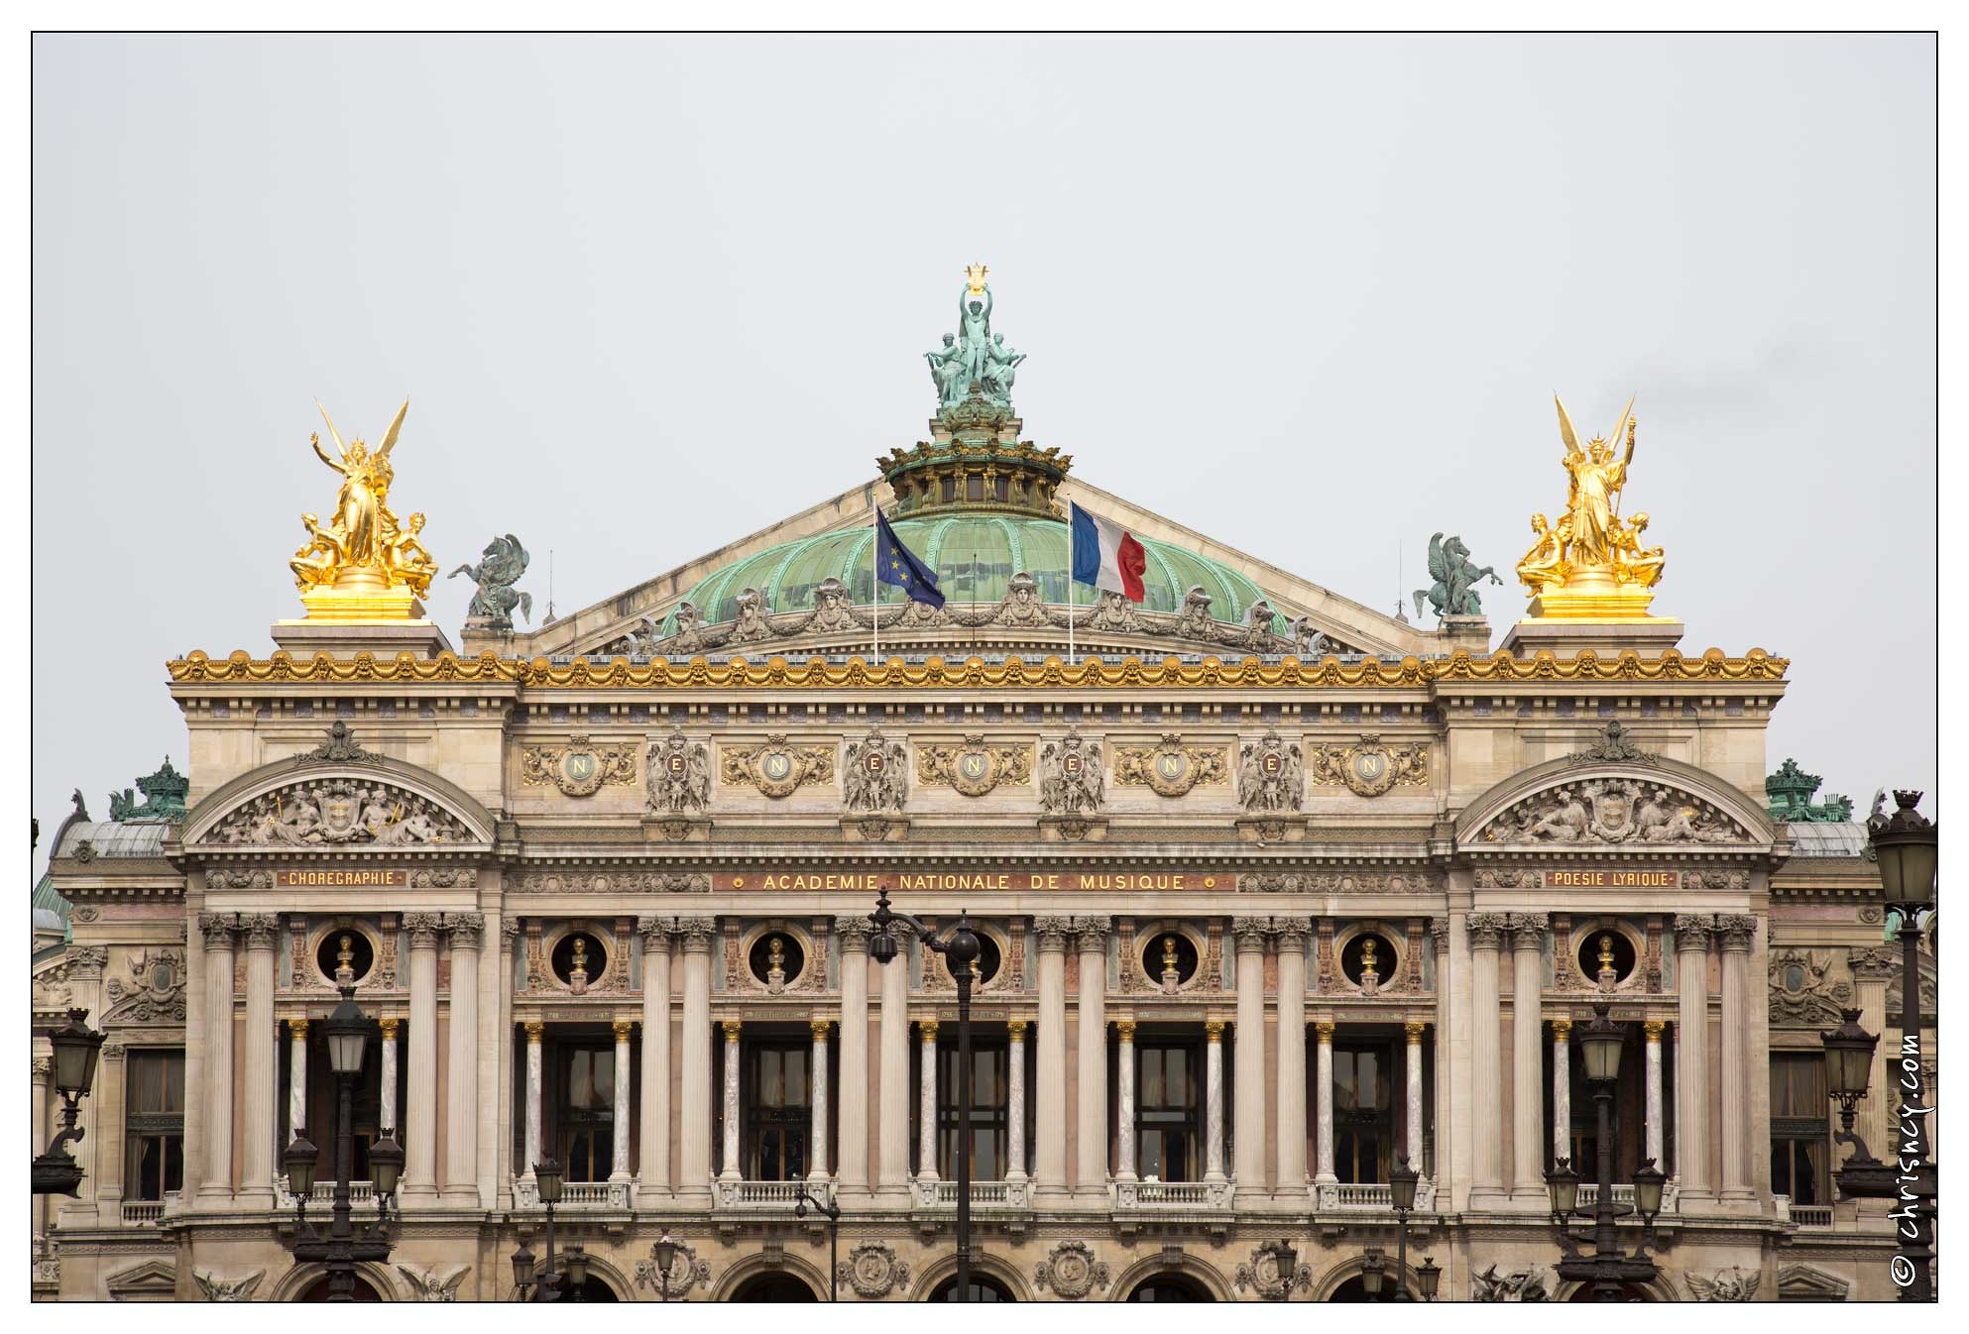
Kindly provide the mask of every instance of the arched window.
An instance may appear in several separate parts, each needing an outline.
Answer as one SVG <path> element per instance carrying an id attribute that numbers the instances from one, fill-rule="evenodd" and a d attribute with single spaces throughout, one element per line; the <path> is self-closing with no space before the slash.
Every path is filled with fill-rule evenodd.
<path id="1" fill-rule="evenodd" d="M 300 1302 L 327 1302 L 329 1297 L 329 1276 L 325 1273 L 293 1299 Z M 359 1302 L 376 1302 L 382 1299 L 372 1285 L 362 1275 L 357 1274 L 354 1281 L 353 1300 Z"/>
<path id="2" fill-rule="evenodd" d="M 820 1299 L 807 1284 L 793 1275 L 783 1272 L 772 1272 L 754 1276 L 741 1284 L 728 1300 L 736 1302 L 816 1302 Z"/>
<path id="3" fill-rule="evenodd" d="M 974 1273 L 971 1279 L 969 1300 L 973 1302 L 1011 1302 L 1016 1300 L 1009 1289 L 1000 1281 L 987 1275 Z M 956 1300 L 957 1281 L 954 1276 L 941 1283 L 928 1298 L 933 1302 L 950 1302 Z"/>
<path id="4" fill-rule="evenodd" d="M 1176 1273 L 1162 1273 L 1149 1276 L 1137 1285 L 1125 1300 L 1132 1302 L 1210 1302 L 1216 1299 L 1203 1284 L 1194 1278 Z"/>

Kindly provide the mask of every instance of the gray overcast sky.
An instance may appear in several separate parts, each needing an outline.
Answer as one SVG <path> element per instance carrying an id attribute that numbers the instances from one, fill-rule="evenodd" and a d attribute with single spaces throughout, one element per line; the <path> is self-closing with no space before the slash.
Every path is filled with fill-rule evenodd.
<path id="1" fill-rule="evenodd" d="M 1029 437 L 1070 451 L 1086 479 L 1384 611 L 1421 582 L 1428 534 L 1460 531 L 1480 562 L 1508 569 L 1528 543 L 1527 516 L 1563 503 L 1553 390 L 1584 428 L 1607 431 L 1630 392 L 1642 426 L 1626 506 L 1649 511 L 1669 561 L 1655 610 L 1687 620 L 1683 650 L 1767 648 L 1794 660 L 1769 743 L 1863 803 L 1878 784 L 1934 786 L 1935 81 L 1928 37 L 215 38 L 40 37 L 34 56 L 34 804 L 46 823 L 79 785 L 92 807 L 186 746 L 162 663 L 185 650 L 270 652 L 269 623 L 301 612 L 286 563 L 335 480 L 307 449 L 319 395 L 347 434 L 376 437 L 408 393 L 393 505 L 430 514 L 425 538 L 446 570 L 511 529 L 537 554 L 526 586 L 569 611 L 872 477 L 872 456 L 924 437 L 934 398 L 921 355 L 948 329 L 964 263 L 991 265 L 997 329 L 1028 355 L 1016 392 Z M 456 637 L 470 589 L 440 581 L 432 612 Z M 1523 595 L 1484 585 L 1498 635 Z"/>

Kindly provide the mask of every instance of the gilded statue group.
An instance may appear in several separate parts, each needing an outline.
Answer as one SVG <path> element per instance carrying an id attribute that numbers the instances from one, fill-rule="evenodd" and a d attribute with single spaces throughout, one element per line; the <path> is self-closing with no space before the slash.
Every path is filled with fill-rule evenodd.
<path id="1" fill-rule="evenodd" d="M 1536 540 L 1516 568 L 1521 581 L 1536 595 L 1570 587 L 1639 592 L 1653 587 L 1660 579 L 1664 562 L 1663 548 L 1643 546 L 1642 537 L 1650 521 L 1647 512 L 1637 512 L 1623 522 L 1617 510 L 1633 455 L 1637 422 L 1631 415 L 1631 400 L 1610 440 L 1625 442 L 1617 458 L 1612 441 L 1594 436 L 1583 449 L 1563 404 L 1556 404 L 1570 482 L 1566 509 L 1552 525 L 1545 514 L 1535 514 L 1531 521 Z"/>
<path id="2" fill-rule="evenodd" d="M 1017 365 L 1026 357 L 1005 346 L 1002 335 L 991 332 L 992 295 L 985 279 L 988 269 L 981 264 L 967 266 L 967 286 L 960 294 L 958 332 L 943 334 L 943 348 L 925 354 L 943 408 L 959 405 L 975 390 L 987 401 L 1008 408 Z"/>
<path id="3" fill-rule="evenodd" d="M 342 477 L 333 515 L 326 524 L 310 513 L 302 516 L 310 538 L 291 562 L 300 592 L 335 586 L 350 571 L 374 572 L 365 582 L 387 586 L 403 585 L 419 596 L 426 594 L 437 565 L 419 538 L 425 515 L 414 512 L 402 526 L 386 502 L 393 475 L 390 457 L 409 406 L 406 399 L 374 452 L 360 438 L 345 447 L 324 406 L 321 412 L 338 455 L 332 458 L 321 448 L 318 433 L 309 438 L 317 457 Z"/>

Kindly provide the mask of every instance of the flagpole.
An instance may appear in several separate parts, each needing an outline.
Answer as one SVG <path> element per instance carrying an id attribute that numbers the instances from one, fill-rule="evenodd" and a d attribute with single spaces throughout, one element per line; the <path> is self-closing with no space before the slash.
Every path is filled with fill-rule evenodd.
<path id="1" fill-rule="evenodd" d="M 871 555 L 872 589 L 872 611 L 874 644 L 872 655 L 877 665 L 880 661 L 879 650 L 879 608 L 880 514 L 879 505 L 874 507 L 874 520 L 872 526 Z"/>
<path id="2" fill-rule="evenodd" d="M 1069 633 L 1069 645 L 1068 666 L 1072 664 L 1074 657 L 1074 617 L 1072 597 L 1073 577 L 1073 551 L 1072 502 L 1070 501 L 1068 542 L 1067 546 L 1068 562 L 1066 595 L 1067 593 L 1067 614 Z"/>

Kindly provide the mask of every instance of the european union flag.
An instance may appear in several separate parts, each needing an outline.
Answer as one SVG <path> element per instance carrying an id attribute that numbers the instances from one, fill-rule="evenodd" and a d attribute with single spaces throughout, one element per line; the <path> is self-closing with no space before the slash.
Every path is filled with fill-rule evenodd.
<path id="1" fill-rule="evenodd" d="M 898 539 L 886 518 L 878 508 L 877 513 L 875 552 L 875 568 L 878 581 L 900 587 L 915 601 L 939 608 L 944 607 L 945 599 L 939 590 L 937 575 Z"/>

